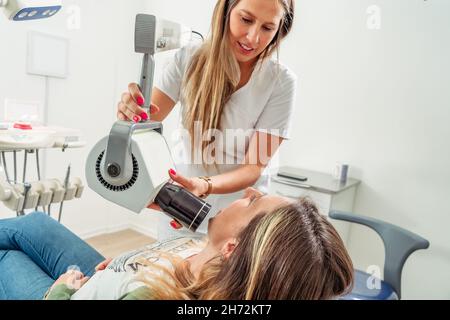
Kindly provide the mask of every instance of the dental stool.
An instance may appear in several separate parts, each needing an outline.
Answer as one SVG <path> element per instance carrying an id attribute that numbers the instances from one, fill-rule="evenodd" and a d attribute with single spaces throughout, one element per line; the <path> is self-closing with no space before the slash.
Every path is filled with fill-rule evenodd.
<path id="1" fill-rule="evenodd" d="M 329 214 L 330 218 L 364 225 L 374 230 L 380 236 L 383 241 L 385 250 L 384 279 L 380 281 L 381 285 L 380 288 L 368 288 L 367 283 L 369 279 L 373 279 L 374 276 L 359 270 L 355 270 L 355 279 L 353 291 L 345 296 L 341 297 L 341 300 L 397 300 L 401 298 L 401 276 L 403 267 L 405 262 L 410 255 L 417 250 L 422 249 L 427 249 L 429 246 L 429 241 L 409 231 L 388 223 L 372 218 L 345 212 L 332 210 Z"/>

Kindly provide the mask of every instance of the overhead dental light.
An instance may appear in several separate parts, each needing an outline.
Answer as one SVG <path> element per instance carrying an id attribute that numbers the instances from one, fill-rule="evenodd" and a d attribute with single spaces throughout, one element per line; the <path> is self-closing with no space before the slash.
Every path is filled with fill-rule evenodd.
<path id="1" fill-rule="evenodd" d="M 10 20 L 17 21 L 26 21 L 31 20 L 44 19 L 49 18 L 55 15 L 61 10 L 62 6 L 62 0 L 0 0 L 0 7 L 4 13 Z"/>

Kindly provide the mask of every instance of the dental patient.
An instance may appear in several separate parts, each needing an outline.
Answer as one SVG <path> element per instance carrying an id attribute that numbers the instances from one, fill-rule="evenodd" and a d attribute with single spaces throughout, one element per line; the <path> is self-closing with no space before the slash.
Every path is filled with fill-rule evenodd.
<path id="1" fill-rule="evenodd" d="M 119 256 L 112 260 L 107 260 L 82 240 L 52 218 L 38 212 L 16 218 L 0 220 L 0 299 L 213 299 L 334 299 L 350 291 L 353 284 L 353 266 L 342 241 L 334 228 L 318 211 L 315 205 L 310 200 L 303 198 L 295 202 L 282 197 L 265 195 L 254 189 L 248 187 L 243 198 L 234 202 L 209 221 L 207 239 L 192 237 L 179 238 L 154 244 Z"/>

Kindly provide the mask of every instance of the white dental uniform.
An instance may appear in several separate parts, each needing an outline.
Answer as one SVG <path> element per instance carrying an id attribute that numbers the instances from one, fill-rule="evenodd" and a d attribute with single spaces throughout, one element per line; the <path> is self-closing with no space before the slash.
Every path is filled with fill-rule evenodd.
<path id="1" fill-rule="evenodd" d="M 235 143 L 225 143 L 221 146 L 216 145 L 215 153 L 216 157 L 221 156 L 224 164 L 210 165 L 207 171 L 202 164 L 192 164 L 190 155 L 191 143 L 189 136 L 181 134 L 179 142 L 172 150 L 177 172 L 188 177 L 203 176 L 212 176 L 230 171 L 237 168 L 243 162 L 250 138 L 256 131 L 267 132 L 288 140 L 291 116 L 295 105 L 296 75 L 286 67 L 271 59 L 266 59 L 262 64 L 256 66 L 248 82 L 233 94 L 224 108 L 221 120 L 221 130 L 224 136 L 236 136 Z M 180 129 L 186 112 L 186 107 L 183 102 L 182 89 L 182 81 L 191 58 L 200 45 L 196 44 L 181 48 L 163 69 L 161 76 L 156 79 L 155 86 L 174 101 L 180 104 Z M 210 213 L 196 231 L 202 233 L 207 233 L 207 220 L 215 215 L 217 211 L 227 206 L 233 201 L 242 197 L 243 191 L 224 195 L 210 195 L 207 200 L 212 206 Z M 172 230 L 168 235 L 170 218 L 165 215 L 159 223 L 159 240 L 176 235 Z M 263 175 L 255 186 L 265 191 L 268 181 L 267 176 Z"/>

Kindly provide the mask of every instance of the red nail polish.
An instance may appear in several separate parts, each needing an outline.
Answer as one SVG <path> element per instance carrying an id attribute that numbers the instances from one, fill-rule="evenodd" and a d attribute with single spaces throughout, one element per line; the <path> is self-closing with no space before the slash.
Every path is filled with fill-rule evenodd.
<path id="1" fill-rule="evenodd" d="M 138 116 L 134 116 L 133 119 L 134 122 L 138 122 L 139 121 L 139 117 Z"/>
<path id="2" fill-rule="evenodd" d="M 177 223 L 176 221 L 172 220 L 170 223 L 171 227 L 175 229 L 179 229 L 180 227 Z"/>
<path id="3" fill-rule="evenodd" d="M 148 116 L 146 112 L 142 112 L 140 115 L 141 119 L 145 121 L 148 120 Z"/>
<path id="4" fill-rule="evenodd" d="M 176 171 L 174 169 L 170 169 L 170 171 L 169 171 L 171 175 L 177 176 L 176 175 Z"/>
<path id="5" fill-rule="evenodd" d="M 136 100 L 138 105 L 141 106 L 144 104 L 144 99 L 142 97 L 138 97 Z"/>

